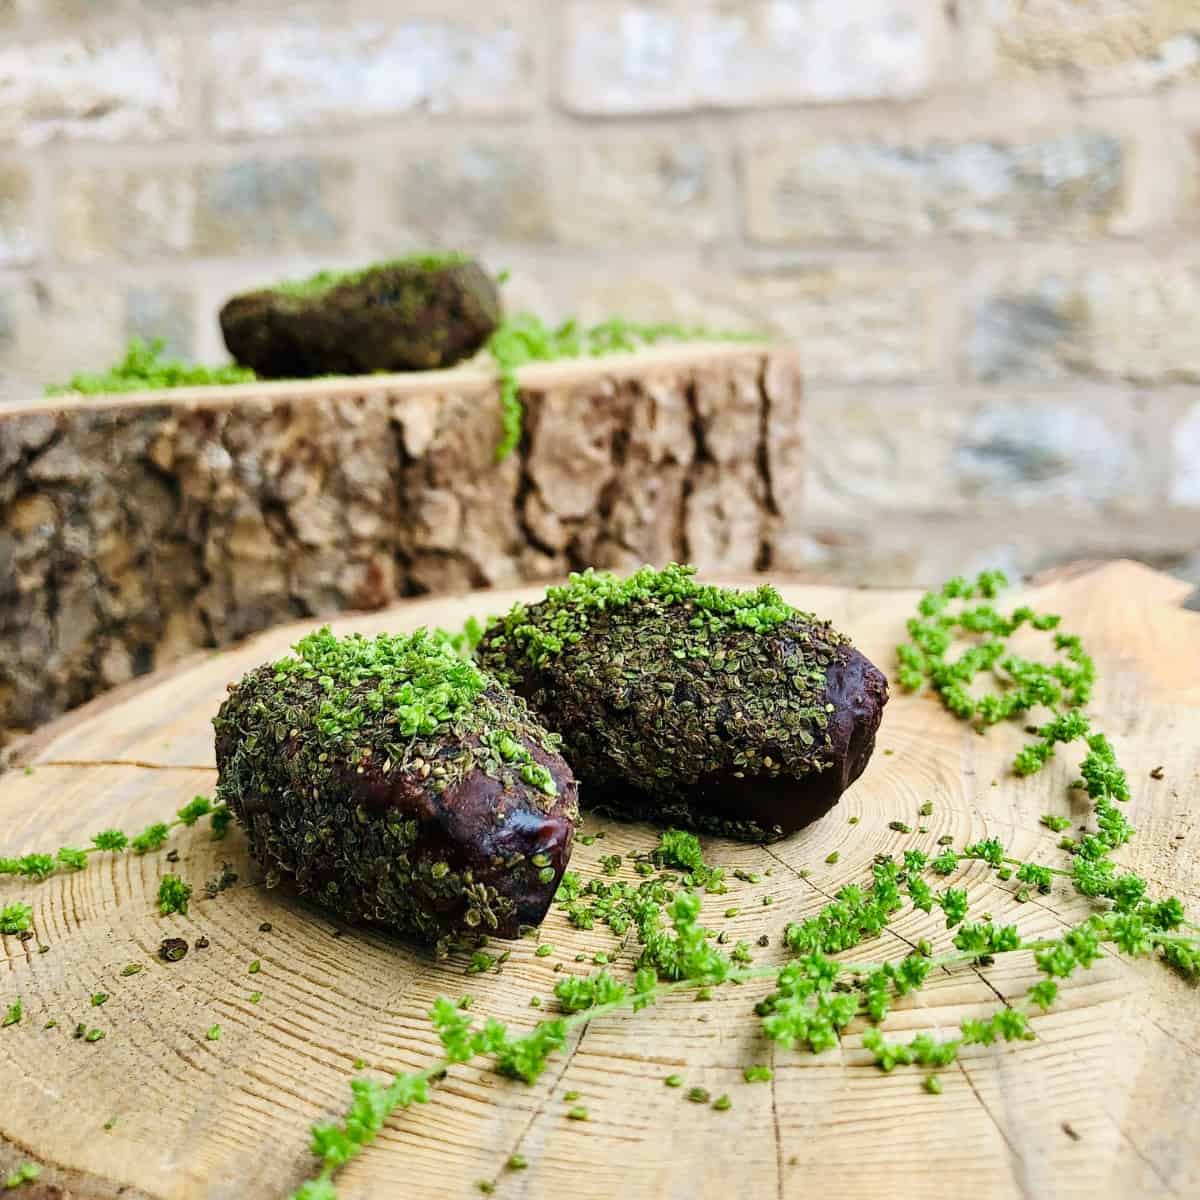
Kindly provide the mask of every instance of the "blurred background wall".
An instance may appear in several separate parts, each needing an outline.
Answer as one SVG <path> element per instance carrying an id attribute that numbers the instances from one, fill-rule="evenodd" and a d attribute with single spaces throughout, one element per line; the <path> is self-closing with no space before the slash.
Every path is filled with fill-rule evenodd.
<path id="1" fill-rule="evenodd" d="M 1075 557 L 1128 554 L 1200 580 L 1200 10 L 1198 0 L 584 0 L 223 3 L 219 0 L 0 0 L 0 395 L 19 396 L 118 358 L 129 335 L 164 336 L 171 351 L 205 360 L 224 357 L 214 313 L 231 292 L 329 265 L 349 265 L 429 245 L 476 249 L 493 269 L 510 268 L 507 303 L 553 317 L 622 315 L 764 329 L 801 347 L 808 377 L 807 539 L 796 562 L 822 575 L 882 582 L 924 581 L 989 563 L 1027 571 Z"/>

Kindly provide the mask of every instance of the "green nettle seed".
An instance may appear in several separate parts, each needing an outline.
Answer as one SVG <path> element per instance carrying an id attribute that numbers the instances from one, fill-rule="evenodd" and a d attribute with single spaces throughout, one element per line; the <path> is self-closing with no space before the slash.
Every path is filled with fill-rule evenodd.
<path id="1" fill-rule="evenodd" d="M 0 911 L 0 933 L 7 934 L 18 934 L 28 931 L 32 925 L 32 907 L 24 902 L 17 901 L 5 905 Z"/>
<path id="2" fill-rule="evenodd" d="M 669 1087 L 676 1088 L 682 1086 L 684 1081 L 682 1076 L 678 1074 L 672 1074 L 667 1076 L 664 1080 L 665 1085 Z"/>
<path id="3" fill-rule="evenodd" d="M 708 1103 L 710 1099 L 710 1094 L 706 1089 L 697 1086 L 688 1090 L 685 1097 L 690 1101 L 697 1103 Z"/>
<path id="4" fill-rule="evenodd" d="M 586 1121 L 588 1118 L 588 1111 L 586 1107 L 582 1106 L 575 1106 L 568 1110 L 567 1115 L 568 1119 L 579 1121 Z"/>
<path id="5" fill-rule="evenodd" d="M 837 851 L 833 851 L 826 857 L 825 862 L 831 865 L 837 864 L 840 858 L 840 853 Z"/>
<path id="6" fill-rule="evenodd" d="M 23 1162 L 4 1178 L 3 1187 L 7 1190 L 14 1190 L 26 1183 L 35 1182 L 41 1175 L 41 1166 L 32 1162 Z"/>
<path id="7" fill-rule="evenodd" d="M 718 1111 L 724 1111 L 732 1108 L 732 1102 L 728 1094 L 723 1094 L 712 1102 L 712 1108 Z"/>
<path id="8" fill-rule="evenodd" d="M 65 385 L 46 388 L 47 395 L 113 393 L 196 386 L 226 385 L 253 381 L 256 377 L 252 370 L 233 364 L 215 367 L 198 366 L 162 357 L 166 343 L 159 337 L 146 342 L 134 337 L 129 343 L 124 358 L 108 371 L 99 375 L 77 374 Z"/>

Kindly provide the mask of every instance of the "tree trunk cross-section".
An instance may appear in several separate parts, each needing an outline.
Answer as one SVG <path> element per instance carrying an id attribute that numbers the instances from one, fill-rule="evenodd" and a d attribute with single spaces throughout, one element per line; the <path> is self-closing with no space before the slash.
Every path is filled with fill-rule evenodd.
<path id="1" fill-rule="evenodd" d="M 718 988 L 707 1004 L 680 993 L 642 1014 L 605 1018 L 578 1033 L 532 1088 L 504 1080 L 475 1063 L 453 1067 L 426 1104 L 396 1115 L 338 1181 L 342 1200 L 470 1200 L 487 1180 L 500 1200 L 672 1200 L 922 1197 L 931 1200 L 1161 1200 L 1200 1196 L 1200 995 L 1162 965 L 1112 954 L 1068 981 L 1029 1043 L 967 1048 L 932 1097 L 913 1067 L 883 1075 L 862 1048 L 863 1021 L 855 1020 L 836 1048 L 818 1056 L 769 1046 L 752 1011 L 768 984 Z M 553 907 L 540 935 L 554 953 L 539 958 L 532 938 L 490 944 L 512 952 L 502 971 L 466 976 L 463 952 L 440 964 L 412 946 L 338 924 L 264 882 L 237 827 L 217 843 L 200 827 L 172 835 L 179 857 L 119 855 L 40 883 L 0 877 L 0 904 L 22 899 L 34 907 L 35 939 L 0 938 L 0 1005 L 22 996 L 25 1019 L 0 1031 L 0 1170 L 30 1158 L 43 1164 L 43 1183 L 74 1196 L 281 1200 L 311 1171 L 308 1126 L 344 1113 L 357 1058 L 384 1073 L 425 1067 L 440 1049 L 426 1016 L 436 995 L 474 995 L 473 1012 L 524 1029 L 552 1010 L 557 971 L 588 973 L 597 950 L 616 955 L 616 973 L 626 976 L 636 952 L 603 929 L 577 930 Z M 1042 813 L 1084 821 L 1089 801 L 1069 788 L 1079 757 L 1064 749 L 1038 776 L 1016 780 L 1007 767 L 1025 735 L 1006 725 L 979 737 L 927 695 L 896 694 L 886 709 L 874 761 L 833 811 L 800 833 L 767 847 L 704 838 L 705 859 L 726 868 L 730 893 L 704 898 L 703 923 L 749 943 L 757 964 L 779 964 L 784 925 L 814 914 L 840 886 L 868 880 L 875 855 L 997 836 L 1019 857 L 1058 866 L 1064 859 Z M 1200 904 L 1200 616 L 1180 609 L 1187 585 L 1125 562 L 1062 578 L 1011 599 L 1060 614 L 1096 658 L 1100 679 L 1090 711 L 1128 771 L 1132 795 L 1126 810 L 1139 835 L 1117 856 L 1159 895 L 1177 894 L 1194 914 Z M 284 652 L 309 624 L 284 627 L 121 688 L 15 746 L 15 767 L 0 778 L 0 853 L 44 851 L 112 826 L 139 830 L 215 784 L 211 720 L 230 680 Z M 989 1016 L 1004 999 L 1018 1001 L 1038 975 L 1026 955 L 1007 955 L 986 968 L 932 975 L 920 994 L 898 1002 L 885 1028 L 896 1039 L 924 1030 L 948 1037 L 963 1018 Z M 788 601 L 833 620 L 873 660 L 887 667 L 918 594 L 799 586 L 774 577 Z M 1057 935 L 1093 910 L 1064 880 L 1027 904 L 978 861 L 947 881 L 967 889 L 972 909 L 1033 937 Z M 539 593 L 526 589 L 404 602 L 381 613 L 335 620 L 335 631 L 392 632 L 488 614 Z M 656 829 L 588 816 L 570 866 L 598 878 L 603 855 L 623 855 L 618 878 L 637 883 L 630 856 L 656 845 Z M 901 959 L 921 936 L 944 954 L 953 936 L 940 919 L 911 911 L 847 957 Z M 196 886 L 188 916 L 159 917 L 154 896 L 166 871 Z M 727 1113 L 696 1104 L 662 1082 L 669 1073 L 734 1101 Z M 193 943 L 182 962 L 163 964 L 155 951 L 167 935 Z M 202 887 L 228 861 L 239 881 L 210 901 Z M 741 1072 L 755 1062 L 774 1066 L 773 1083 L 745 1084 Z M 79 1020 L 107 1034 L 93 1045 L 70 1036 Z M 503 1169 L 514 1152 L 530 1161 L 525 1172 Z M 587 1122 L 566 1119 L 573 1102 L 588 1108 Z"/>
<path id="2" fill-rule="evenodd" d="M 410 375 L 47 401 L 0 409 L 0 735 L 29 728 L 135 675 L 168 664 L 193 648 L 221 646 L 285 620 L 382 607 L 404 595 L 516 584 L 591 566 L 626 569 L 676 559 L 727 572 L 771 566 L 776 546 L 798 530 L 801 477 L 800 376 L 793 353 L 765 346 L 692 345 L 598 360 L 539 365 L 521 373 L 527 433 L 519 450 L 498 464 L 494 452 L 502 434 L 495 376 L 475 367 Z"/>

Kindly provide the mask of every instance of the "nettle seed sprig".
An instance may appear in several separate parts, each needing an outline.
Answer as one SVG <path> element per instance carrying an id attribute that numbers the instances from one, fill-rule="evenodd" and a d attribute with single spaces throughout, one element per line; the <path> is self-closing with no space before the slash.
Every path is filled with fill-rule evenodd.
<path id="1" fill-rule="evenodd" d="M 104 830 L 92 836 L 88 846 L 81 848 L 63 846 L 53 853 L 30 853 L 17 857 L 0 857 L 0 875 L 19 875 L 39 882 L 58 872 L 71 872 L 81 870 L 87 866 L 90 855 L 108 852 L 117 853 L 129 851 L 139 856 L 161 848 L 176 828 L 195 826 L 204 816 L 209 819 L 212 838 L 218 840 L 225 836 L 233 814 L 224 804 L 215 804 L 205 796 L 198 795 L 178 810 L 173 820 L 151 824 L 140 832 L 132 835 L 116 829 Z"/>

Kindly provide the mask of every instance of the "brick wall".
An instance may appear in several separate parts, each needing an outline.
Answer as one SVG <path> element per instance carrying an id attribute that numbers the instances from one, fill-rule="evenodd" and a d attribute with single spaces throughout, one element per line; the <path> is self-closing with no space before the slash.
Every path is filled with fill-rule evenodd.
<path id="1" fill-rule="evenodd" d="M 414 0 L 239 4 L 213 0 L 0 0 L 0 390 L 11 394 L 113 360 L 130 334 L 162 334 L 176 351 L 210 360 L 221 353 L 214 311 L 233 290 L 321 266 L 356 262 L 430 244 L 467 246 L 514 273 L 507 300 L 552 315 L 669 317 L 727 327 L 759 326 L 802 346 L 809 378 L 808 535 L 780 551 L 780 563 L 858 579 L 923 580 L 990 561 L 1029 570 L 1069 557 L 1125 553 L 1200 576 L 1200 4 L 1195 0 L 528 0 Z"/>

